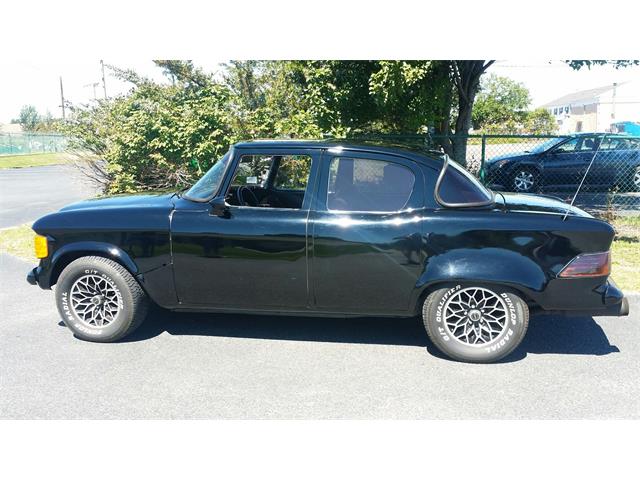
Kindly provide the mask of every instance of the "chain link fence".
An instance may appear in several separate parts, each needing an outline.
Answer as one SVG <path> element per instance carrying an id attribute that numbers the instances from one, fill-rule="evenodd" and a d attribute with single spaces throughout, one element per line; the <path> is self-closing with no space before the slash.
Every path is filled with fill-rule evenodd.
<path id="1" fill-rule="evenodd" d="M 494 190 L 512 192 L 549 195 L 570 203 L 579 188 L 574 204 L 587 211 L 601 215 L 605 212 L 615 214 L 640 214 L 640 137 L 622 134 L 580 134 L 560 136 L 540 135 L 466 135 L 462 138 L 467 142 L 465 167 L 485 184 Z M 443 146 L 458 143 L 461 138 L 453 135 L 375 135 L 363 139 L 382 140 L 388 143 L 445 151 Z"/>
<path id="2" fill-rule="evenodd" d="M 0 133 L 0 155 L 16 155 L 46 153 L 61 152 L 66 150 L 67 146 L 67 139 L 64 135 L 56 134 L 16 133 Z"/>

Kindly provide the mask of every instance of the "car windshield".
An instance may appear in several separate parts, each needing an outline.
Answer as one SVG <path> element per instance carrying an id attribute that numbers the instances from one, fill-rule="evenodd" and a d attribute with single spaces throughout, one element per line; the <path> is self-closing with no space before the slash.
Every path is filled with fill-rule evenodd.
<path id="1" fill-rule="evenodd" d="M 224 178 L 224 175 L 231 157 L 230 152 L 221 159 L 216 162 L 203 177 L 190 188 L 184 195 L 185 198 L 197 201 L 205 201 L 210 199 L 217 193 Z"/>
<path id="2" fill-rule="evenodd" d="M 544 142 L 529 150 L 529 152 L 534 153 L 541 153 L 556 145 L 562 141 L 566 139 L 561 137 L 562 138 L 554 138 Z"/>

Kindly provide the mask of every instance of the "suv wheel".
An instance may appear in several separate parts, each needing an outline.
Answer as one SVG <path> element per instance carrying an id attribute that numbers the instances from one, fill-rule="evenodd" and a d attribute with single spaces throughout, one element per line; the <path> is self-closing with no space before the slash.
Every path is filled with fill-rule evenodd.
<path id="1" fill-rule="evenodd" d="M 631 185 L 632 192 L 633 191 L 640 192 L 640 166 L 639 166 L 634 169 L 634 170 L 632 174 Z"/>
<path id="2" fill-rule="evenodd" d="M 512 177 L 512 189 L 516 192 L 529 193 L 537 190 L 539 181 L 539 175 L 536 171 L 529 168 L 517 168 Z"/>
<path id="3" fill-rule="evenodd" d="M 459 285 L 434 291 L 426 299 L 423 308 L 423 320 L 428 335 L 437 348 L 452 359 L 475 363 L 488 363 L 496 361 L 506 356 L 520 344 L 527 330 L 529 318 L 529 311 L 527 305 L 520 297 L 509 290 L 494 286 L 482 285 Z"/>
<path id="4" fill-rule="evenodd" d="M 92 256 L 77 259 L 69 264 L 61 273 L 56 286 L 55 293 L 58 310 L 65 324 L 80 339 L 96 342 L 114 342 L 132 333 L 142 322 L 146 315 L 148 304 L 146 295 L 137 281 L 123 266 L 107 258 Z"/>

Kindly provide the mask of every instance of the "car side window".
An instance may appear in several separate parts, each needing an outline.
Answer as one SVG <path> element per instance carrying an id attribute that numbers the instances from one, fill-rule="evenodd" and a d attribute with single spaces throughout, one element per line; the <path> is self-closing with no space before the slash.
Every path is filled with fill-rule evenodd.
<path id="1" fill-rule="evenodd" d="M 589 151 L 593 151 L 596 147 L 596 139 L 591 137 L 578 137 L 564 143 L 559 146 L 555 149 L 555 153 L 568 153 Z"/>
<path id="2" fill-rule="evenodd" d="M 562 144 L 556 148 L 556 152 L 559 153 L 566 153 L 575 152 L 577 149 L 578 144 L 581 139 L 577 138 L 576 138 Z"/>
<path id="3" fill-rule="evenodd" d="M 357 158 L 335 157 L 330 161 L 327 197 L 327 206 L 328 210 L 345 211 L 390 212 L 401 210 L 405 208 L 412 194 L 416 180 L 413 172 L 408 168 L 399 164 L 385 161 Z"/>
<path id="4" fill-rule="evenodd" d="M 228 191 L 225 196 L 226 202 L 231 205 L 246 207 L 265 208 L 281 208 L 298 209 L 302 208 L 311 169 L 312 159 L 309 155 L 251 155 L 242 155 Z"/>
<path id="5" fill-rule="evenodd" d="M 231 184 L 233 186 L 239 186 L 254 185 L 263 187 L 266 183 L 273 161 L 273 156 L 255 155 L 245 155 L 242 156 Z"/>
<path id="6" fill-rule="evenodd" d="M 311 157 L 307 155 L 286 155 L 279 158 L 278 167 L 273 184 L 273 188 L 281 190 L 291 190 L 304 191 L 306 189 L 311 167 Z"/>

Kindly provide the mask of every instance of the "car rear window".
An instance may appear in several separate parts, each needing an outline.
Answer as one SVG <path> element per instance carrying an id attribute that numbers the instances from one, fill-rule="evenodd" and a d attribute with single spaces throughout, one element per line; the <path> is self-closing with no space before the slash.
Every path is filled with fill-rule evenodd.
<path id="1" fill-rule="evenodd" d="M 472 206 L 492 203 L 493 199 L 492 193 L 487 189 L 470 173 L 453 161 L 447 160 L 447 165 L 442 167 L 446 169 L 444 174 L 437 187 L 438 187 L 436 200 L 445 206 L 463 206 L 467 205 Z"/>
<path id="2" fill-rule="evenodd" d="M 410 169 L 400 164 L 378 160 L 337 157 L 331 160 L 329 175 L 327 206 L 328 210 L 349 211 L 384 212 L 398 211 L 405 208 L 414 188 L 415 180 L 415 175 Z"/>

